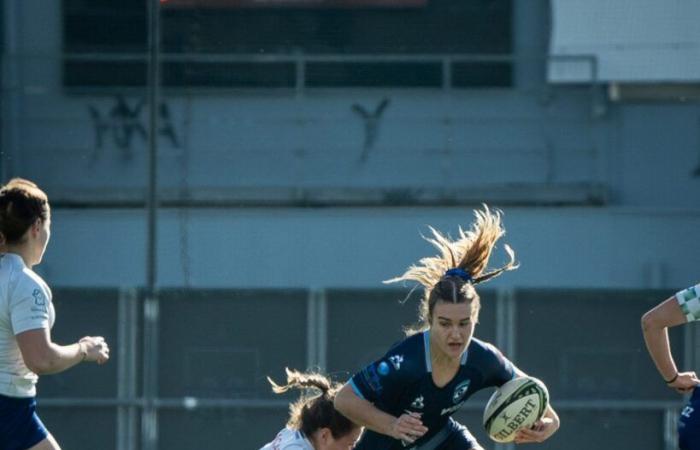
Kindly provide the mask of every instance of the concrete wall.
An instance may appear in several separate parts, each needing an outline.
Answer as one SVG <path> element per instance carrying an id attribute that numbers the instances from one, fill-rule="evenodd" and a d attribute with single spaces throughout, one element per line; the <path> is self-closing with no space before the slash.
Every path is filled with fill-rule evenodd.
<path id="1" fill-rule="evenodd" d="M 159 185 L 164 198 L 197 201 L 221 200 L 225 207 L 164 209 L 159 216 L 158 282 L 164 286 L 374 286 L 432 250 L 418 238 L 429 223 L 449 232 L 471 221 L 470 209 L 483 200 L 505 209 L 508 237 L 524 266 L 497 282 L 516 286 L 679 287 L 697 279 L 698 245 L 694 238 L 700 215 L 700 106 L 690 103 L 607 104 L 591 86 L 548 86 L 544 81 L 549 15 L 547 1 L 515 5 L 516 83 L 513 89 L 451 90 L 346 89 L 293 91 L 165 92 L 169 115 L 160 123 L 171 131 L 160 134 Z M 56 202 L 53 239 L 42 270 L 53 284 L 72 286 L 142 285 L 145 277 L 146 212 L 125 207 L 123 201 L 139 201 L 145 197 L 147 149 L 145 135 L 147 116 L 141 92 L 76 94 L 60 88 L 60 3 L 5 0 L 5 59 L 2 168 L 4 176 L 23 176 L 36 180 Z M 399 195 L 407 204 L 430 195 L 446 197 L 426 206 L 351 208 L 237 207 L 236 198 L 272 199 L 283 203 L 301 192 L 323 195 L 366 196 L 384 189 Z M 359 106 L 371 112 L 385 99 L 389 102 L 377 123 L 369 124 L 352 109 Z M 120 103 L 136 115 L 131 120 L 110 115 Z M 90 207 L 75 209 L 64 207 L 76 201 Z M 100 208 L 100 202 L 122 207 Z"/>
<path id="2" fill-rule="evenodd" d="M 421 257 L 433 254 L 433 248 L 419 237 L 428 234 L 428 224 L 455 235 L 459 223 L 467 227 L 472 218 L 469 208 L 454 208 L 388 208 L 296 209 L 291 208 L 166 210 L 159 214 L 158 245 L 158 281 L 161 286 L 218 287 L 305 287 L 309 286 L 380 287 L 381 281 L 398 274 Z M 695 210 L 669 210 L 622 208 L 513 208 L 505 208 L 504 221 L 507 233 L 503 241 L 515 249 L 521 268 L 492 282 L 494 286 L 542 287 L 651 288 L 681 287 L 698 278 L 698 247 L 693 237 L 700 226 L 700 214 Z M 107 210 L 59 210 L 54 213 L 52 241 L 40 270 L 56 284 L 72 286 L 136 286 L 145 283 L 145 216 L 141 211 Z M 493 267 L 505 260 L 506 256 L 500 245 L 492 260 Z"/>

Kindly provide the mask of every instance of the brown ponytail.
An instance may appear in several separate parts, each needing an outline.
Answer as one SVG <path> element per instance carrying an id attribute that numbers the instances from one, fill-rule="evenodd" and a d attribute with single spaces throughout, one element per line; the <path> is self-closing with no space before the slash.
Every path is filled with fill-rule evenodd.
<path id="1" fill-rule="evenodd" d="M 287 384 L 283 385 L 278 385 L 268 377 L 270 383 L 274 392 L 279 394 L 286 392 L 293 388 L 304 390 L 313 390 L 318 392 L 314 395 L 304 394 L 300 399 L 290 405 L 290 417 L 287 424 L 289 428 L 299 430 L 309 437 L 322 428 L 328 428 L 334 439 L 342 438 L 355 429 L 357 425 L 352 422 L 335 409 L 333 403 L 336 393 L 342 386 L 337 383 L 333 383 L 323 375 L 315 373 L 303 373 L 286 368 Z"/>

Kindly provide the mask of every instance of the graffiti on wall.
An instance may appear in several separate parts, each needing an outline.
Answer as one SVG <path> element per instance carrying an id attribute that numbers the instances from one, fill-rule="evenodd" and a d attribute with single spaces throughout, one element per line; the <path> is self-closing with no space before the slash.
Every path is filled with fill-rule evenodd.
<path id="1" fill-rule="evenodd" d="M 105 109 L 101 109 L 93 105 L 88 105 L 88 110 L 91 117 L 95 133 L 94 151 L 92 157 L 93 162 L 99 158 L 102 149 L 108 145 L 112 145 L 119 149 L 122 161 L 130 161 L 133 157 L 133 147 L 140 142 L 146 142 L 148 137 L 147 124 L 148 120 L 145 98 L 140 98 L 133 102 L 129 102 L 123 95 L 115 96 L 113 103 Z M 158 134 L 167 140 L 173 147 L 180 148 L 180 139 L 173 123 L 170 109 L 167 103 L 162 102 L 159 107 L 159 121 Z"/>
<path id="2" fill-rule="evenodd" d="M 360 157 L 360 162 L 365 162 L 369 156 L 369 152 L 375 144 L 379 135 L 379 125 L 383 114 L 390 102 L 389 98 L 384 98 L 378 103 L 373 112 L 369 112 L 364 106 L 356 103 L 351 106 L 351 110 L 357 114 L 363 120 L 365 137 L 363 146 L 363 150 Z"/>

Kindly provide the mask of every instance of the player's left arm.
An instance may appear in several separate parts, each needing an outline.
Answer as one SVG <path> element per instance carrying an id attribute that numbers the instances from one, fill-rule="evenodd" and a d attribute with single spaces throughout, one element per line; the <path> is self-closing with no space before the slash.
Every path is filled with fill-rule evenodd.
<path id="1" fill-rule="evenodd" d="M 530 428 L 525 428 L 518 431 L 515 438 L 515 443 L 519 444 L 528 443 L 539 443 L 545 441 L 555 433 L 560 428 L 560 420 L 558 415 L 551 405 L 552 404 L 548 404 L 542 418 L 538 421 Z M 516 367 L 515 368 L 515 372 L 517 376 L 528 376 L 523 371 Z"/>
<path id="2" fill-rule="evenodd" d="M 700 301 L 697 294 L 699 287 L 691 287 L 670 297 L 644 314 L 642 318 L 642 330 L 647 349 L 661 376 L 669 387 L 675 389 L 681 393 L 685 393 L 695 388 L 700 382 L 695 372 L 691 371 L 679 371 L 675 363 L 671 350 L 667 329 L 699 319 L 696 315 Z"/>

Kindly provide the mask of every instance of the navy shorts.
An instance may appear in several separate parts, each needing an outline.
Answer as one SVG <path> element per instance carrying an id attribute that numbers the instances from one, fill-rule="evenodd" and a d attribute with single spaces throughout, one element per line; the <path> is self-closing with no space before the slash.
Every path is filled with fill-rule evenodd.
<path id="1" fill-rule="evenodd" d="M 680 416 L 678 426 L 679 450 L 700 450 L 700 388 L 695 388 L 688 404 L 683 409 Z"/>
<path id="2" fill-rule="evenodd" d="M 37 415 L 35 410 L 36 406 L 35 398 L 17 398 L 4 396 L 0 395 L 0 449 L 7 450 L 26 450 L 36 445 L 47 437 L 48 433 L 45 427 Z"/>
<path id="3" fill-rule="evenodd" d="M 450 431 L 449 436 L 442 444 L 437 447 L 437 450 L 469 450 L 476 447 L 476 440 L 466 427 L 462 425 L 450 418 L 447 426 Z"/>
<path id="4" fill-rule="evenodd" d="M 388 436 L 379 434 L 368 430 L 365 431 L 361 439 L 356 446 L 355 450 L 449 450 L 470 450 L 476 446 L 476 440 L 465 427 L 450 418 L 447 424 L 438 432 L 418 445 L 403 445 L 398 441 Z"/>

